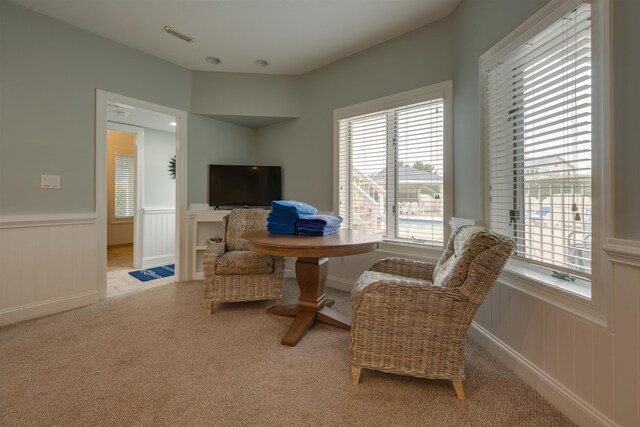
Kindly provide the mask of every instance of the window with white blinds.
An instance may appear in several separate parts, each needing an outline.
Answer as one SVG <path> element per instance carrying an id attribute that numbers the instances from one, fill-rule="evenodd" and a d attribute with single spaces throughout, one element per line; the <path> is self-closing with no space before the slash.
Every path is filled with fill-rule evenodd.
<path id="1" fill-rule="evenodd" d="M 590 4 L 581 4 L 523 44 L 502 57 L 485 70 L 485 139 L 488 152 L 489 207 L 490 227 L 497 232 L 514 237 L 517 243 L 515 257 L 551 269 L 554 276 L 573 280 L 576 276 L 588 279 L 591 274 L 592 218 L 592 83 L 591 8 Z"/>
<path id="2" fill-rule="evenodd" d="M 115 218 L 119 219 L 126 218 L 134 217 L 135 165 L 134 156 L 125 154 L 115 154 L 115 207 Z"/>
<path id="3" fill-rule="evenodd" d="M 341 118 L 337 120 L 339 161 L 338 170 L 338 210 L 349 228 L 373 231 L 392 241 L 434 245 L 443 245 L 443 224 L 445 196 L 444 189 L 445 103 L 442 95 L 419 102 L 412 100 L 408 104 L 355 116 Z"/>

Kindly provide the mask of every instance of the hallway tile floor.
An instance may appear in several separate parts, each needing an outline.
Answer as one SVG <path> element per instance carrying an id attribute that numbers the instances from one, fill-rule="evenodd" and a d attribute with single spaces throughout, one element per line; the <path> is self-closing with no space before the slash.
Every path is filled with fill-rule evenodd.
<path id="1" fill-rule="evenodd" d="M 127 273 L 137 270 L 133 265 L 133 245 L 129 246 L 123 246 L 111 247 L 107 249 L 107 298 L 114 296 L 142 290 L 152 287 L 175 282 L 175 276 L 168 277 L 145 282 L 140 281 Z"/>

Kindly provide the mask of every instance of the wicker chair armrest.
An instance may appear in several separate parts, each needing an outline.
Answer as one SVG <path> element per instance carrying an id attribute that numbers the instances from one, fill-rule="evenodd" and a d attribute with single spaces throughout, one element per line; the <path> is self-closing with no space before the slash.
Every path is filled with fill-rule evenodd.
<path id="1" fill-rule="evenodd" d="M 453 298 L 468 301 L 468 298 L 463 295 L 455 288 L 443 288 L 424 281 L 416 282 L 412 283 L 412 279 L 404 279 L 399 277 L 397 280 L 387 278 L 374 282 L 357 286 L 352 291 L 352 304 L 355 311 L 364 298 L 388 298 L 403 304 L 418 306 L 418 300 L 433 299 L 451 299 Z"/>
<path id="2" fill-rule="evenodd" d="M 431 280 L 435 266 L 435 264 L 431 263 L 403 258 L 393 257 L 385 258 L 373 264 L 370 270 L 384 273 L 393 274 L 401 276 L 426 280 Z"/>
<path id="3" fill-rule="evenodd" d="M 223 242 L 210 243 L 205 250 L 203 258 L 204 280 L 205 283 L 212 282 L 215 276 L 215 272 L 218 259 L 225 253 L 225 243 Z"/>

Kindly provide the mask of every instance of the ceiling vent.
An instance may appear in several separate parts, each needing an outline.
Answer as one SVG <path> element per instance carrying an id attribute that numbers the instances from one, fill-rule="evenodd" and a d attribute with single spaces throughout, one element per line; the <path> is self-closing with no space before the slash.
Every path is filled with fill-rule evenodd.
<path id="1" fill-rule="evenodd" d="M 187 35 L 183 34 L 168 26 L 166 26 L 161 30 L 173 36 L 181 39 L 187 42 L 193 42 L 193 38 Z"/>

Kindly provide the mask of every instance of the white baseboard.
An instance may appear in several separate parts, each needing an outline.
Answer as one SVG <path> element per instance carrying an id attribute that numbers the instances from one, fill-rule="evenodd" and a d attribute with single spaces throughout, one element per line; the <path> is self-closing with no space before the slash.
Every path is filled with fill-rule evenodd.
<path id="1" fill-rule="evenodd" d="M 174 253 L 169 255 L 164 255 L 145 258 L 142 259 L 142 269 L 170 264 L 174 264 L 175 260 Z"/>
<path id="2" fill-rule="evenodd" d="M 351 292 L 354 282 L 349 280 L 344 279 L 334 276 L 327 276 L 326 287 L 328 287 L 339 290 L 347 292 Z"/>
<path id="3" fill-rule="evenodd" d="M 474 321 L 469 330 L 469 335 L 477 341 L 486 349 L 503 363 L 509 369 L 516 374 L 568 417 L 577 424 L 581 426 L 617 426 L 617 424 L 538 367 L 511 348 Z"/>
<path id="4" fill-rule="evenodd" d="M 334 276 L 328 276 L 324 286 L 327 287 L 347 292 L 351 292 L 353 285 L 353 281 L 351 281 Z M 295 278 L 295 274 L 294 270 L 285 268 L 284 275 L 285 278 Z"/>
<path id="5" fill-rule="evenodd" d="M 86 292 L 24 305 L 0 310 L 0 325 L 5 325 L 48 315 L 96 303 L 100 301 L 100 293 L 96 290 Z"/>

